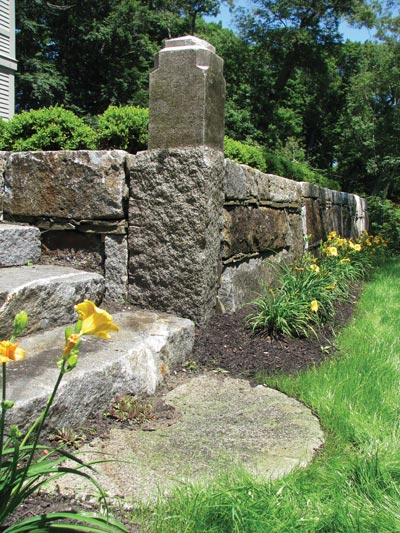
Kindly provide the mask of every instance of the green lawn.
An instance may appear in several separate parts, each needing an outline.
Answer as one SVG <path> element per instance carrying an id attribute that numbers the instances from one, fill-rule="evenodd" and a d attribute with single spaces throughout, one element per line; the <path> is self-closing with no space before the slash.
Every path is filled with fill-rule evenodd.
<path id="1" fill-rule="evenodd" d="M 326 445 L 310 466 L 273 483 L 261 482 L 242 472 L 234 472 L 220 476 L 217 481 L 206 487 L 181 486 L 168 501 L 161 501 L 154 507 L 143 508 L 134 515 L 133 521 L 142 521 L 145 530 L 154 532 L 277 533 L 299 532 L 362 533 L 400 532 L 400 451 L 399 447 L 400 391 L 400 260 L 396 258 L 388 261 L 376 270 L 371 280 L 367 283 L 357 306 L 355 320 L 338 335 L 336 357 L 320 367 L 291 377 L 281 376 L 268 380 L 267 384 L 301 400 L 311 408 L 320 419 L 326 435 Z"/>

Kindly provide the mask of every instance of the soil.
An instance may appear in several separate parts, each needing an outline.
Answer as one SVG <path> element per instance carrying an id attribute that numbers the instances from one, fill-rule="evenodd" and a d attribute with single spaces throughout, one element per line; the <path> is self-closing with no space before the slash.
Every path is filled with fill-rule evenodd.
<path id="1" fill-rule="evenodd" d="M 261 373 L 266 376 L 282 373 L 293 374 L 314 365 L 320 364 L 323 360 L 332 356 L 335 348 L 335 333 L 352 317 L 354 306 L 359 294 L 359 286 L 353 290 L 347 302 L 338 304 L 334 321 L 318 331 L 318 337 L 302 338 L 272 337 L 261 334 L 253 334 L 251 330 L 245 327 L 245 318 L 252 309 L 245 308 L 232 314 L 217 315 L 205 326 L 197 330 L 194 349 L 191 358 L 180 368 L 175 369 L 166 379 L 165 383 L 156 396 L 147 400 L 152 403 L 154 415 L 140 424 L 134 424 L 104 417 L 103 412 L 86 424 L 85 435 L 78 435 L 76 442 L 87 442 L 96 436 L 106 438 L 111 426 L 115 424 L 128 423 L 134 429 L 151 431 L 162 425 L 171 424 L 180 415 L 164 405 L 160 399 L 165 388 L 170 389 L 197 373 L 207 371 L 228 372 L 233 376 L 247 379 L 254 382 L 256 375 Z M 84 502 L 58 495 L 39 494 L 23 503 L 11 519 L 15 522 L 33 515 L 58 511 L 77 510 L 85 511 L 98 509 L 95 501 Z M 70 255 L 68 263 L 76 268 L 95 269 L 90 267 L 95 264 L 94 258 L 74 253 Z M 130 523 L 128 512 L 113 508 L 113 514 L 125 523 L 129 532 L 137 532 L 140 528 Z M 65 258 L 48 252 L 42 261 L 54 264 L 61 263 L 66 264 Z M 67 249 L 63 255 L 71 252 Z"/>

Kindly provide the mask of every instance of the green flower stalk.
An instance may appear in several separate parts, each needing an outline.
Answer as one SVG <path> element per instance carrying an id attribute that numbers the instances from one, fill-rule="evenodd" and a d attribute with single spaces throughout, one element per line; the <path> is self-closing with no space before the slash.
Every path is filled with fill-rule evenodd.
<path id="1" fill-rule="evenodd" d="M 51 450 L 39 444 L 40 436 L 64 374 L 72 371 L 79 362 L 79 349 L 83 335 L 94 335 L 105 339 L 110 338 L 109 331 L 118 331 L 118 327 L 112 321 L 112 317 L 105 311 L 96 307 L 93 302 L 85 301 L 75 307 L 80 317 L 74 328 L 67 327 L 65 333 L 65 343 L 62 355 L 58 359 L 59 374 L 51 394 L 43 411 L 23 436 L 16 426 L 11 426 L 7 434 L 5 428 L 5 415 L 13 406 L 13 402 L 6 399 L 6 367 L 9 362 L 20 361 L 25 358 L 25 351 L 20 348 L 15 340 L 25 329 L 28 319 L 27 313 L 22 311 L 15 316 L 12 339 L 0 342 L 0 361 L 2 365 L 2 393 L 0 427 L 0 528 L 3 533 L 20 533 L 29 532 L 44 533 L 50 531 L 70 531 L 96 533 L 128 533 L 124 525 L 111 517 L 93 513 L 59 512 L 32 517 L 4 528 L 5 521 L 9 521 L 12 514 L 27 498 L 52 481 L 68 473 L 80 476 L 92 482 L 99 492 L 107 510 L 104 492 L 93 477 L 81 469 L 85 468 L 94 473 L 93 463 L 85 463 L 74 455 L 60 448 Z M 72 461 L 74 466 L 62 466 L 66 459 Z"/>

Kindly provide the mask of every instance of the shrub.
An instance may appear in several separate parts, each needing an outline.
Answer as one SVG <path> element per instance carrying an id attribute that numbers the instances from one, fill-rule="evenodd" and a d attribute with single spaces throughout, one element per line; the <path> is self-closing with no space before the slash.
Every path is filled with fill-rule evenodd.
<path id="1" fill-rule="evenodd" d="M 306 162 L 301 162 L 293 161 L 282 155 L 276 152 L 265 151 L 264 155 L 267 167 L 269 172 L 281 176 L 297 181 L 303 181 L 315 184 L 324 187 L 339 190 L 339 184 L 334 180 L 328 178 L 321 173 L 310 168 Z"/>
<path id="2" fill-rule="evenodd" d="M 6 123 L 0 134 L 0 148 L 4 150 L 17 151 L 79 149 L 96 149 L 96 135 L 95 131 L 71 111 L 57 106 L 37 110 L 25 111 L 14 116 L 12 120 Z"/>
<path id="3" fill-rule="evenodd" d="M 148 109 L 131 106 L 124 106 L 120 107 L 114 106 L 110 106 L 98 119 L 98 143 L 100 148 L 105 149 L 115 148 L 125 150 L 131 153 L 135 153 L 140 150 L 144 150 L 147 148 L 148 132 Z"/>
<path id="4" fill-rule="evenodd" d="M 372 233 L 381 235 L 386 242 L 389 249 L 397 253 L 400 252 L 400 210 L 398 206 L 389 200 L 385 200 L 378 197 L 367 197 L 370 228 Z"/>
<path id="5" fill-rule="evenodd" d="M 262 149 L 255 146 L 252 146 L 229 138 L 225 136 L 224 141 L 224 149 L 225 157 L 242 164 L 246 164 L 263 172 L 265 172 L 267 168 Z"/>

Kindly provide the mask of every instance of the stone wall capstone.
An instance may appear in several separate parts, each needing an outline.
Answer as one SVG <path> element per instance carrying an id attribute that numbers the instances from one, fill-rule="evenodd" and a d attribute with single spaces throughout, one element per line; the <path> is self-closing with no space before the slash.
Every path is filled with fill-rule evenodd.
<path id="1" fill-rule="evenodd" d="M 125 219 L 128 191 L 124 164 L 127 153 L 118 149 L 113 151 L 67 151 L 25 152 L 13 153 L 8 157 L 4 179 L 5 184 L 4 213 L 14 217 L 48 217 L 64 219 Z"/>

